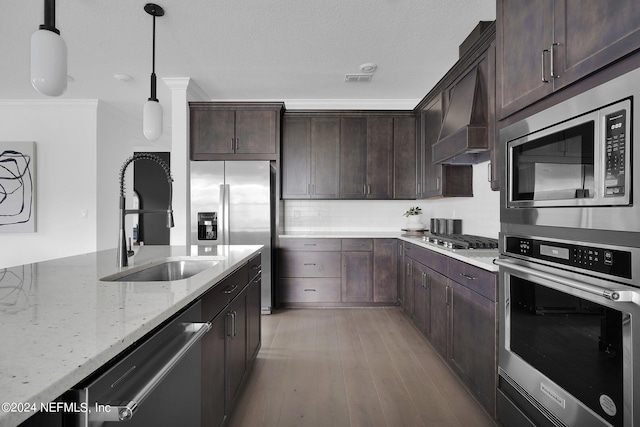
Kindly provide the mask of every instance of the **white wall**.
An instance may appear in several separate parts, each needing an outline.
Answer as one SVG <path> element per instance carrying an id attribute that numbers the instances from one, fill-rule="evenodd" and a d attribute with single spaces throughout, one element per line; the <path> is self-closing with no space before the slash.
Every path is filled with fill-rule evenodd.
<path id="1" fill-rule="evenodd" d="M 137 138 L 134 133 L 135 125 L 124 118 L 115 110 L 95 100 L 6 100 L 0 102 L 0 141 L 36 141 L 36 233 L 0 233 L 0 268 L 74 255 L 115 247 L 117 243 L 118 199 L 118 174 L 121 163 L 134 152 L 132 148 Z"/>
<path id="2" fill-rule="evenodd" d="M 57 101 L 42 100 L 38 101 L 3 101 L 0 105 L 0 141 L 36 141 L 36 233 L 0 233 L 0 267 L 4 267 L 93 251 L 96 246 L 96 142 L 97 100 L 71 100 Z"/>
<path id="3" fill-rule="evenodd" d="M 473 198 L 445 198 L 434 200 L 387 200 L 383 201 L 367 200 L 360 201 L 356 200 L 285 200 L 284 225 L 285 232 L 328 231 L 400 231 L 406 224 L 406 218 L 402 215 L 409 207 L 418 206 L 423 209 L 423 221 L 427 225 L 430 217 L 462 219 L 463 233 L 488 237 L 497 238 L 500 229 L 499 218 L 499 192 L 491 191 L 487 176 L 487 163 L 482 163 L 473 167 Z"/>

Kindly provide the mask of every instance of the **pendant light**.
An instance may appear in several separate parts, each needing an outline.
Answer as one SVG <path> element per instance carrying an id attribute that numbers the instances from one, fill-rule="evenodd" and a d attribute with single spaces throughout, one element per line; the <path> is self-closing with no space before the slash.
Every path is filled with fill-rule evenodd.
<path id="1" fill-rule="evenodd" d="M 163 123 L 163 110 L 157 98 L 156 93 L 155 55 L 155 18 L 164 15 L 164 11 L 162 7 L 152 3 L 149 3 L 144 6 L 144 10 L 153 17 L 153 31 L 152 54 L 151 92 L 150 97 L 143 107 L 143 132 L 145 137 L 149 140 L 156 140 L 162 135 Z"/>
<path id="2" fill-rule="evenodd" d="M 45 95 L 52 96 L 58 96 L 64 93 L 67 87 L 67 50 L 65 42 L 60 36 L 60 31 L 55 28 L 55 0 L 44 0 L 44 24 L 40 25 L 38 30 L 34 32 L 31 38 L 31 82 L 34 88 L 39 92 Z"/>

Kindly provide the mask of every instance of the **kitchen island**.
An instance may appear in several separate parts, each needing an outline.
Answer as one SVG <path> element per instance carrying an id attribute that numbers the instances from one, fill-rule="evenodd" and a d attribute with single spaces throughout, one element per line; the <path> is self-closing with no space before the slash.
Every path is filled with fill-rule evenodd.
<path id="1" fill-rule="evenodd" d="M 99 369 L 195 300 L 261 251 L 262 245 L 213 246 L 203 253 L 203 248 L 183 246 L 144 246 L 137 249 L 135 255 L 129 259 L 130 267 L 116 268 L 116 250 L 108 250 L 9 268 L 0 270 L 0 385 L 0 403 L 17 404 L 0 410 L 0 427 L 16 426 L 34 413 L 23 404 L 34 404 L 39 408 L 40 404 L 52 401 Z M 216 259 L 218 264 L 190 278 L 163 282 L 107 282 L 99 279 L 126 270 L 135 270 L 158 259 L 194 256 Z"/>

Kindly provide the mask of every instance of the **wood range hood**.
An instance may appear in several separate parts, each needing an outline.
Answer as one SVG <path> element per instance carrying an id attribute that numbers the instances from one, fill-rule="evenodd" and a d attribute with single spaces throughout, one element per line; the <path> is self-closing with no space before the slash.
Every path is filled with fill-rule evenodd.
<path id="1" fill-rule="evenodd" d="M 480 66 L 475 65 L 448 91 L 449 101 L 437 142 L 432 146 L 433 162 L 443 164 L 475 164 L 489 159 L 488 142 L 487 107 L 487 100 L 483 84 L 485 80 Z"/>

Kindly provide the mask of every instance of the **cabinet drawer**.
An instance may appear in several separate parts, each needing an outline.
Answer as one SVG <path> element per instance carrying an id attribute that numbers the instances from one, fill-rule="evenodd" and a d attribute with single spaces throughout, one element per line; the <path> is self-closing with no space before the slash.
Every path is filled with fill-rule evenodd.
<path id="1" fill-rule="evenodd" d="M 320 251 L 341 251 L 341 243 L 340 239 L 332 239 L 328 238 L 314 239 L 292 238 L 281 238 L 279 247 L 284 250 Z"/>
<path id="2" fill-rule="evenodd" d="M 280 255 L 280 269 L 281 277 L 340 277 L 341 256 L 341 252 L 309 252 L 305 251 L 291 252 L 283 251 Z"/>
<path id="3" fill-rule="evenodd" d="M 339 278 L 285 278 L 280 280 L 280 298 L 281 302 L 286 303 L 300 302 L 301 303 L 340 302 L 341 298 L 341 282 Z"/>
<path id="4" fill-rule="evenodd" d="M 449 257 L 442 255 L 428 249 L 413 244 L 405 245 L 405 256 L 415 260 L 436 271 L 448 277 L 449 269 L 449 265 L 448 263 Z"/>
<path id="5" fill-rule="evenodd" d="M 479 294 L 484 296 L 494 302 L 498 300 L 497 287 L 497 275 L 493 273 L 471 265 L 454 259 L 449 259 L 449 277 L 453 280 Z"/>
<path id="6" fill-rule="evenodd" d="M 249 260 L 247 264 L 248 274 L 249 279 L 251 279 L 255 277 L 261 270 L 261 255 L 258 255 L 253 258 Z"/>
<path id="7" fill-rule="evenodd" d="M 211 321 L 235 296 L 239 294 L 248 283 L 248 270 L 247 265 L 244 265 L 204 294 L 202 298 L 202 317 L 204 321 Z"/>
<path id="8" fill-rule="evenodd" d="M 373 251 L 373 239 L 342 239 L 341 244 L 342 251 Z"/>

